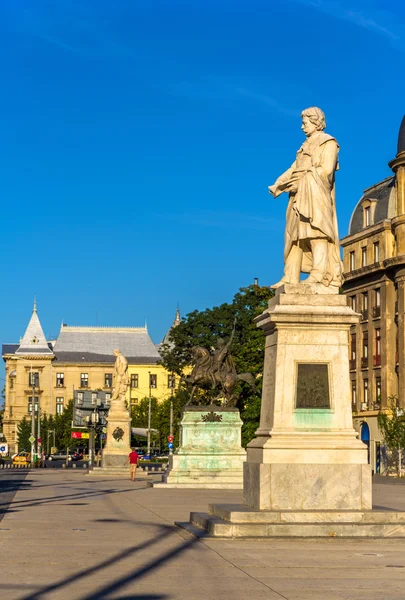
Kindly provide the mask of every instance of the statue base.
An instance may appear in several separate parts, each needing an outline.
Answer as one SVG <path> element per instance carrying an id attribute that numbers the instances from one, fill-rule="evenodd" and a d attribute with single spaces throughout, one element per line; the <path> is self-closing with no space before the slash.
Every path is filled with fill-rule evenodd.
<path id="1" fill-rule="evenodd" d="M 243 464 L 246 459 L 246 452 L 241 446 L 241 431 L 242 423 L 238 409 L 215 406 L 189 406 L 185 408 L 180 426 L 180 447 L 169 458 L 169 468 L 163 478 L 163 483 L 153 484 L 158 488 L 243 489 Z"/>
<path id="2" fill-rule="evenodd" d="M 111 407 L 108 417 L 107 432 L 107 441 L 103 451 L 102 468 L 119 467 L 123 468 L 131 451 L 130 445 L 131 435 L 131 422 L 128 410 L 124 405 L 117 407 Z M 128 470 L 129 473 L 129 465 Z"/>
<path id="3" fill-rule="evenodd" d="M 405 513 L 372 511 L 371 469 L 367 457 L 367 448 L 357 437 L 352 421 L 349 369 L 349 333 L 359 316 L 348 306 L 346 297 L 336 293 L 323 293 L 323 286 L 305 284 L 285 285 L 278 288 L 266 311 L 256 319 L 257 325 L 265 331 L 266 339 L 260 426 L 247 449 L 247 460 L 244 465 L 244 504 L 236 506 L 210 505 L 210 514 L 192 512 L 189 525 L 183 525 L 198 533 L 196 527 L 212 536 L 227 537 L 389 537 L 405 537 Z"/>

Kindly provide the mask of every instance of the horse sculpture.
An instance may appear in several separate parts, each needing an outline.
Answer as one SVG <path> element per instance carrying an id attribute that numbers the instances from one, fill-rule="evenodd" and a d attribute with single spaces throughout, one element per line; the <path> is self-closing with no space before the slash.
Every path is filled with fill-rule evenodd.
<path id="1" fill-rule="evenodd" d="M 245 373 L 237 374 L 235 366 L 229 350 L 233 340 L 235 327 L 227 344 L 222 338 L 218 339 L 214 353 L 204 347 L 196 346 L 192 348 L 192 353 L 194 365 L 192 372 L 185 380 L 186 384 L 193 386 L 190 401 L 191 405 L 196 386 L 197 387 L 214 389 L 219 388 L 222 392 L 225 399 L 225 406 L 234 407 L 237 401 L 235 394 L 236 387 L 239 380 L 244 381 L 250 385 L 254 390 L 256 389 L 254 377 L 251 373 Z"/>

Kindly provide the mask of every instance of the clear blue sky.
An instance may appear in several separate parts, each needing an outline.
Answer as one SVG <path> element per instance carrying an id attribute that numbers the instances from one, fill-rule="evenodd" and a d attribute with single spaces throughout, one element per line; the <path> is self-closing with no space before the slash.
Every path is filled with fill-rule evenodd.
<path id="1" fill-rule="evenodd" d="M 89 0 L 0 0 L 0 50 L 2 58 L 0 165 L 1 207 L 1 342 L 17 341 L 25 329 L 36 293 L 40 318 L 47 336 L 57 336 L 62 319 L 71 325 L 143 325 L 146 318 L 154 342 L 159 341 L 172 321 L 178 301 L 183 314 L 229 300 L 238 288 L 259 279 L 261 284 L 271 284 L 281 276 L 286 195 L 272 200 L 266 189 L 291 162 L 303 138 L 299 115 L 306 106 L 319 105 L 327 115 L 327 131 L 337 137 L 341 147 L 337 195 L 340 235 L 346 234 L 350 215 L 364 188 L 391 174 L 386 163 L 395 156 L 398 128 L 405 110 L 405 9 L 402 1 L 344 0 Z"/>

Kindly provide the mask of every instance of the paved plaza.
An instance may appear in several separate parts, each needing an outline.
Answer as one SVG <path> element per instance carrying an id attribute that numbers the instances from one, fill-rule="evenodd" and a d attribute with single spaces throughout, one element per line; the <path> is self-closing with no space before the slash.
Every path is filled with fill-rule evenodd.
<path id="1" fill-rule="evenodd" d="M 403 600 L 405 593 L 405 540 L 393 539 L 359 541 L 338 539 L 318 540 L 230 540 L 198 539 L 173 525 L 175 521 L 187 521 L 191 510 L 206 511 L 209 502 L 241 502 L 240 491 L 155 489 L 149 487 L 150 477 L 143 476 L 133 484 L 128 480 L 94 479 L 81 472 L 52 471 L 30 472 L 24 479 L 21 473 L 1 473 L 0 485 L 3 492 L 0 497 L 1 595 L 8 600 L 93 600 L 98 599 L 133 600 L 282 600 Z M 378 477 L 374 482 L 374 503 L 377 508 L 405 510 L 405 484 Z"/>

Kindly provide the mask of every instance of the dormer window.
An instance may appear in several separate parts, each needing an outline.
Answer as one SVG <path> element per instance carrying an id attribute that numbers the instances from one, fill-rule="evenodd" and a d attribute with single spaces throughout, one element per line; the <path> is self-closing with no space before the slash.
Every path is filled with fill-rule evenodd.
<path id="1" fill-rule="evenodd" d="M 363 228 L 369 227 L 374 224 L 374 217 L 376 204 L 376 200 L 368 198 L 364 198 L 361 204 L 363 211 Z"/>
<path id="2" fill-rule="evenodd" d="M 371 210 L 370 206 L 368 206 L 364 208 L 364 226 L 366 227 L 370 226 L 371 222 Z"/>

